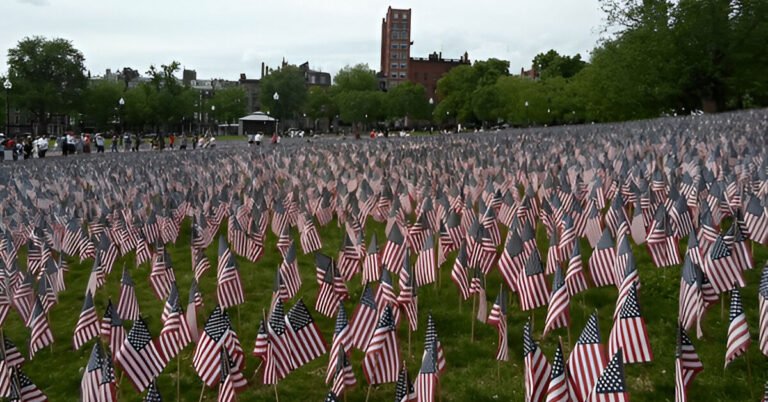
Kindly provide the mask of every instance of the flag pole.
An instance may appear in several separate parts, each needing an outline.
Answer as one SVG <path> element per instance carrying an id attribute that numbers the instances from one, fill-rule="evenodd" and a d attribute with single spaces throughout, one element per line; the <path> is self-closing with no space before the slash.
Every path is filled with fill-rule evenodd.
<path id="1" fill-rule="evenodd" d="M 368 402 L 369 400 L 370 395 L 372 386 L 373 385 L 369 384 L 366 395 L 366 397 L 365 401 Z"/>
<path id="2" fill-rule="evenodd" d="M 279 402 L 279 398 L 277 386 L 277 382 L 276 381 L 274 385 L 274 389 L 276 400 L 276 402 Z"/>
<path id="3" fill-rule="evenodd" d="M 177 356 L 177 388 L 177 402 L 180 401 L 180 367 L 181 353 L 178 353 Z"/>
<path id="4" fill-rule="evenodd" d="M 205 383 L 203 382 L 199 399 L 199 402 L 202 402 L 205 388 Z"/>

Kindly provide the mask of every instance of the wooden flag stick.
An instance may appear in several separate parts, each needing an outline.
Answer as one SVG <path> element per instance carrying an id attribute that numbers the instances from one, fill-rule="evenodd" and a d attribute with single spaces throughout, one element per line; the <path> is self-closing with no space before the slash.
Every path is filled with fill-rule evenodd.
<path id="1" fill-rule="evenodd" d="M 368 402 L 369 400 L 370 395 L 371 391 L 371 387 L 373 387 L 369 384 L 366 395 L 366 397 L 365 401 Z"/>
<path id="2" fill-rule="evenodd" d="M 475 342 L 474 341 L 475 317 L 476 314 L 475 311 L 478 297 L 476 292 L 473 298 L 473 304 L 471 318 L 471 342 Z"/>
<path id="3" fill-rule="evenodd" d="M 251 380 L 252 382 L 255 379 L 258 374 L 259 370 L 261 367 L 264 361 L 263 359 L 256 368 L 252 377 Z"/>
<path id="4" fill-rule="evenodd" d="M 181 353 L 177 354 L 177 388 L 177 402 L 180 401 L 180 369 Z"/>
<path id="5" fill-rule="evenodd" d="M 275 395 L 276 399 L 276 402 L 279 402 L 279 398 L 277 386 L 277 383 L 275 383 L 274 386 Z"/>
<path id="6" fill-rule="evenodd" d="M 205 388 L 205 383 L 202 384 L 201 392 L 199 398 L 199 402 L 202 402 Z"/>

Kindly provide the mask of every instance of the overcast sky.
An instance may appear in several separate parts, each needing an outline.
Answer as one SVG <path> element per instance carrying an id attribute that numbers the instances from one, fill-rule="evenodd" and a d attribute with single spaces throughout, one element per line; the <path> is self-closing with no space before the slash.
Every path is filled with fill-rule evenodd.
<path id="1" fill-rule="evenodd" d="M 447 0 L 392 1 L 368 0 L 303 0 L 0 0 L 0 46 L 3 58 L 0 73 L 5 73 L 7 50 L 26 36 L 62 37 L 71 40 L 86 58 L 86 67 L 95 75 L 101 75 L 108 68 L 132 67 L 144 73 L 150 64 L 164 64 L 177 59 L 185 68 L 197 70 L 198 78 L 238 79 L 240 72 L 257 79 L 262 61 L 274 67 L 284 58 L 290 63 L 299 64 L 309 60 L 311 68 L 334 73 L 347 64 L 366 63 L 374 69 L 379 70 L 381 22 L 389 6 L 412 9 L 412 57 L 424 57 L 434 51 L 441 51 L 445 58 L 458 58 L 467 50 L 471 60 L 484 60 L 492 57 L 509 60 L 512 72 L 517 73 L 523 65 L 527 70 L 535 54 L 554 48 L 562 54 L 580 53 L 586 58 L 598 39 L 602 16 L 597 0 L 479 0 L 469 1 Z"/>

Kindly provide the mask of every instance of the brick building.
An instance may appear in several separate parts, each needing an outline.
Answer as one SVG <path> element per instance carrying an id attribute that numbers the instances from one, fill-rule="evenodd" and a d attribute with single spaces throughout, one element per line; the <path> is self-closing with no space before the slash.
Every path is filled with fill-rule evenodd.
<path id="1" fill-rule="evenodd" d="M 410 38 L 411 28 L 411 9 L 394 9 L 389 6 L 386 16 L 382 21 L 381 61 L 380 72 L 380 77 L 385 84 L 385 88 L 389 88 L 407 80 L 410 56 L 410 48 L 412 43 Z"/>
<path id="2" fill-rule="evenodd" d="M 463 64 L 469 65 L 470 63 L 467 51 L 460 59 L 442 59 L 442 53 L 434 52 L 426 58 L 410 58 L 407 77 L 409 82 L 420 84 L 423 86 L 428 97 L 432 98 L 436 98 L 437 81 L 441 78 L 453 68 Z"/>

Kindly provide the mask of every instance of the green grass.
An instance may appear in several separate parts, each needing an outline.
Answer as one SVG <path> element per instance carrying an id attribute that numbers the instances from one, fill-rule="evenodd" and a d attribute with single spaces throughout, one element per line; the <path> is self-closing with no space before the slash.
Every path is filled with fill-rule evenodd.
<path id="1" fill-rule="evenodd" d="M 433 311 L 439 336 L 446 352 L 448 367 L 441 379 L 442 401 L 523 401 L 522 327 L 528 317 L 519 310 L 519 303 L 514 295 L 509 313 L 510 361 L 499 364 L 494 360 L 497 340 L 495 328 L 475 322 L 475 342 L 470 341 L 472 301 L 459 303 L 457 292 L 449 277 L 454 253 L 440 271 L 440 286 L 428 286 L 419 290 L 419 330 L 412 334 L 409 355 L 407 325 L 401 325 L 399 336 L 400 348 L 413 379 L 420 365 L 427 311 Z M 752 336 L 748 357 L 751 364 L 751 380 L 748 374 L 747 359 L 741 357 L 723 371 L 727 329 L 727 295 L 724 315 L 717 306 L 708 311 L 703 327 L 706 338 L 693 341 L 705 368 L 689 389 L 690 401 L 758 400 L 762 393 L 766 364 L 757 347 L 757 292 L 760 270 L 768 255 L 765 247 L 759 246 L 755 248 L 755 270 L 747 272 L 748 286 L 742 293 Z M 653 363 L 626 366 L 627 383 L 633 401 L 674 401 L 674 359 L 680 267 L 661 270 L 654 267 L 645 248 L 635 248 L 641 278 L 640 303 L 650 334 L 655 359 Z M 66 282 L 68 287 L 51 313 L 51 325 L 55 338 L 54 347 L 39 352 L 34 360 L 25 364 L 24 370 L 52 401 L 76 400 L 81 379 L 93 342 L 74 352 L 72 345 L 72 332 L 79 315 L 92 261 L 78 262 L 72 260 Z M 250 355 L 263 309 L 269 306 L 274 273 L 281 259 L 275 247 L 276 238 L 269 232 L 264 256 L 256 265 L 238 257 L 247 303 L 239 308 L 228 311 L 246 353 L 246 375 L 249 380 L 260 361 Z M 277 386 L 282 401 L 323 401 L 328 388 L 323 382 L 327 354 L 292 373 Z M 575 342 L 588 316 L 595 309 L 599 310 L 602 341 L 607 341 L 617 291 L 612 288 L 591 289 L 571 301 L 571 340 Z M 159 389 L 166 401 L 177 400 L 177 380 L 181 391 L 180 400 L 195 401 L 200 396 L 201 382 L 191 366 L 193 347 L 189 346 L 181 354 L 180 377 L 176 375 L 176 362 L 171 363 L 159 377 Z M 155 299 L 148 282 L 149 265 L 145 264 L 132 270 L 142 314 L 146 319 L 155 338 L 161 329 L 160 315 L 164 301 Z M 189 223 L 185 222 L 177 244 L 169 246 L 182 299 L 185 303 L 192 276 L 189 247 Z M 133 253 L 118 261 L 105 286 L 95 296 L 98 314 L 102 314 L 109 298 L 116 303 L 119 297 L 120 271 L 124 263 L 133 267 Z M 215 305 L 216 241 L 207 251 L 213 267 L 202 279 L 200 285 L 205 303 L 204 312 L 197 318 L 201 326 Z M 317 293 L 313 256 L 303 255 L 297 259 L 304 283 L 299 295 L 312 307 Z M 29 334 L 13 311 L 5 324 L 5 334 L 16 343 L 26 357 Z M 336 257 L 342 233 L 334 221 L 320 231 L 325 253 Z M 354 351 L 352 362 L 359 385 L 347 394 L 350 401 L 365 401 L 366 384 L 361 369 L 362 353 Z M 274 400 L 274 389 L 251 382 L 251 386 L 238 397 L 240 401 Z M 548 358 L 552 358 L 558 335 L 568 344 L 568 332 L 562 328 L 540 342 Z M 394 383 L 372 388 L 371 401 L 390 401 L 394 393 Z M 119 401 L 139 401 L 140 397 L 124 377 L 119 385 Z M 358 277 L 349 285 L 351 298 L 345 305 L 350 316 L 360 297 L 361 286 Z M 495 269 L 489 277 L 487 285 L 489 308 L 498 291 L 501 278 Z M 313 313 L 329 345 L 333 330 L 333 319 Z M 535 336 L 539 339 L 547 309 L 535 310 Z M 385 238 L 383 225 L 369 222 L 366 239 L 375 231 L 381 240 Z M 217 390 L 206 389 L 202 400 L 215 402 Z M 543 253 L 547 242 L 543 230 L 539 230 L 538 239 Z M 22 251 L 19 264 L 26 263 Z"/>

